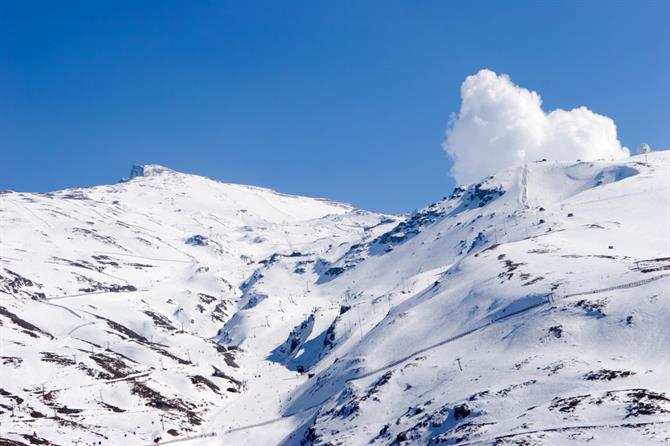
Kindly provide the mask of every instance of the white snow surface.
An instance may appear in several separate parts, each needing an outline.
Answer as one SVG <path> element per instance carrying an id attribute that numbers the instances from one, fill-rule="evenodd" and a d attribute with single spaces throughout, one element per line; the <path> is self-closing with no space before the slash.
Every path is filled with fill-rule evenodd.
<path id="1" fill-rule="evenodd" d="M 476 184 L 456 189 L 449 197 L 405 216 L 382 215 L 327 200 L 287 195 L 256 187 L 227 184 L 153 165 L 133 170 L 133 179 L 118 184 L 40 194 L 7 191 L 0 194 L 0 444 L 373 445 L 504 444 L 535 445 L 575 444 L 630 445 L 669 444 L 670 429 L 670 152 L 654 152 L 617 161 L 583 162 L 538 162 L 504 170 Z"/>

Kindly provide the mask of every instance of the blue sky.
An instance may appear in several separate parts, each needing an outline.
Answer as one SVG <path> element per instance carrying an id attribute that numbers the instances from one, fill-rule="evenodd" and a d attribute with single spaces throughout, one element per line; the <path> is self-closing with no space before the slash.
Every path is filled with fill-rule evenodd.
<path id="1" fill-rule="evenodd" d="M 449 176 L 450 160 L 441 148 L 450 114 L 460 108 L 460 83 L 483 67 L 511 75 L 513 82 L 542 94 L 545 109 L 585 106 L 616 121 L 620 141 L 631 149 L 643 141 L 657 147 L 670 145 L 670 1 L 499 2 L 297 1 L 221 1 L 41 2 L 0 0 L 0 189 L 39 191 L 114 182 L 128 173 L 132 163 L 156 163 L 226 181 L 270 187 L 284 192 L 332 198 L 374 210 L 405 213 L 450 193 L 455 183 Z"/>

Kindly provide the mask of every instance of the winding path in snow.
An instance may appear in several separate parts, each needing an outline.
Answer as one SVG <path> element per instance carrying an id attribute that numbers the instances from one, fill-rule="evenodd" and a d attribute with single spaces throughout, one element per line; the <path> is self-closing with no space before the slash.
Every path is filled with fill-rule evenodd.
<path id="1" fill-rule="evenodd" d="M 575 296 L 595 294 L 622 289 L 626 289 L 640 286 L 666 277 L 670 276 L 670 272 L 656 276 L 652 277 L 638 281 L 628 283 L 605 288 L 597 289 L 576 293 L 574 293 L 563 296 L 563 298 L 567 298 Z"/>
<path id="2" fill-rule="evenodd" d="M 149 290 L 121 290 L 113 291 L 107 290 L 103 290 L 99 291 L 91 292 L 66 295 L 65 295 L 48 298 L 45 300 L 50 301 L 57 300 L 76 297 L 80 297 L 94 295 L 113 293 L 126 293 L 145 292 Z"/>
<path id="3" fill-rule="evenodd" d="M 342 384 L 365 379 L 399 365 L 421 354 L 452 342 L 484 329 L 496 323 L 527 312 L 540 307 L 553 304 L 556 300 L 552 294 L 548 294 L 545 300 L 489 321 L 479 326 L 415 351 L 403 357 L 377 369 L 344 380 Z M 256 423 L 230 428 L 220 433 L 212 432 L 186 438 L 170 440 L 158 444 L 179 443 L 209 437 L 216 437 L 252 429 L 276 423 L 299 414 L 308 412 L 321 406 L 330 399 L 332 395 L 319 402 L 291 413 Z M 575 296 L 593 294 L 620 289 L 637 287 L 670 276 L 670 272 L 649 278 L 605 288 L 570 294 L 562 296 L 557 300 L 561 300 Z M 505 435 L 495 438 L 504 438 L 527 434 L 584 428 L 621 427 L 633 425 L 629 423 L 615 425 L 571 426 L 550 428 Z M 670 421 L 637 423 L 634 426 L 661 423 L 670 423 Z M 479 444 L 488 440 L 477 440 L 479 441 L 463 444 Z"/>
<path id="4" fill-rule="evenodd" d="M 637 287 L 670 276 L 670 274 L 663 274 L 650 278 L 601 289 L 588 291 L 580 293 L 575 293 L 562 296 L 558 299 L 554 299 L 551 294 L 547 295 L 547 299 L 541 302 L 537 303 L 490 321 L 477 327 L 415 351 L 391 363 L 369 372 L 345 380 L 343 384 L 364 379 L 382 372 L 401 364 L 421 354 L 457 340 L 474 333 L 482 330 L 498 322 L 508 319 L 512 317 L 555 302 L 555 300 L 562 300 L 573 296 L 598 293 L 620 289 Z M 249 425 L 236 427 L 225 431 L 222 435 L 263 426 L 277 422 L 281 420 L 319 407 L 332 397 L 332 395 L 322 401 L 290 414 Z"/>
<path id="5" fill-rule="evenodd" d="M 524 163 L 521 174 L 521 193 L 520 202 L 523 208 L 526 209 L 530 208 L 528 201 L 528 164 Z"/>
<path id="6" fill-rule="evenodd" d="M 495 444 L 500 439 L 516 437 L 516 436 L 547 432 L 559 432 L 572 430 L 587 429 L 613 428 L 622 427 L 632 428 L 660 424 L 666 424 L 670 423 L 670 420 L 664 420 L 662 421 L 632 423 L 603 424 L 597 425 L 582 425 L 558 427 L 554 427 L 518 432 L 517 433 L 501 435 L 493 438 L 477 440 L 458 444 L 462 445 Z"/>

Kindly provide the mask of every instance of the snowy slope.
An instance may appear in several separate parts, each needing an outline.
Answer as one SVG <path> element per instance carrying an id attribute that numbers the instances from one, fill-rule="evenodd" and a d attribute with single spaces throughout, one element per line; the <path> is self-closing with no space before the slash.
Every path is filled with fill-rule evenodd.
<path id="1" fill-rule="evenodd" d="M 307 436 L 326 442 L 363 444 L 368 442 L 433 444 L 478 441 L 492 443 L 501 440 L 534 444 L 561 444 L 570 440 L 596 440 L 602 444 L 638 444 L 665 443 L 670 428 L 656 422 L 669 422 L 668 410 L 670 329 L 667 323 L 670 282 L 669 184 L 668 154 L 657 154 L 649 167 L 633 159 L 625 163 L 534 164 L 503 172 L 488 180 L 480 189 L 506 191 L 482 207 L 467 194 L 438 204 L 432 209 L 445 216 L 383 256 L 370 258 L 342 279 L 355 284 L 355 292 L 391 293 L 388 306 L 384 299 L 376 304 L 389 313 L 369 318 L 372 302 L 360 304 L 360 313 L 368 316 L 355 344 L 333 354 L 339 361 L 321 364 L 315 369 L 316 379 L 298 390 L 288 412 L 334 397 L 316 411 Z M 407 278 L 406 297 L 396 297 L 397 290 L 380 288 L 381 283 L 393 284 L 392 276 Z M 428 284 L 419 271 L 441 271 Z M 383 280 L 372 275 L 387 273 Z"/>
<path id="2" fill-rule="evenodd" d="M 538 162 L 502 171 L 478 184 L 456 189 L 448 198 L 404 217 L 379 215 L 329 201 L 284 195 L 264 189 L 226 184 L 156 166 L 143 166 L 128 183 L 47 194 L 7 193 L 0 196 L 0 271 L 2 350 L 1 437 L 26 444 L 43 438 L 56 443 L 146 444 L 156 441 L 189 444 L 583 444 L 666 444 L 670 436 L 670 326 L 670 155 L 663 152 L 614 162 Z"/>
<path id="3" fill-rule="evenodd" d="M 26 443 L 32 435 L 63 445 L 74 441 L 140 444 L 171 433 L 180 435 L 203 426 L 210 410 L 244 391 L 245 372 L 238 363 L 239 350 L 214 343 L 218 331 L 234 313 L 244 293 L 239 288 L 271 258 L 285 256 L 304 261 L 337 254 L 340 244 L 371 238 L 395 222 L 391 218 L 353 209 L 348 205 L 316 199 L 290 196 L 259 188 L 219 183 L 205 178 L 178 173 L 159 166 L 144 166 L 142 175 L 120 184 L 39 194 L 7 192 L 0 196 L 0 273 L 2 349 L 2 436 Z"/>

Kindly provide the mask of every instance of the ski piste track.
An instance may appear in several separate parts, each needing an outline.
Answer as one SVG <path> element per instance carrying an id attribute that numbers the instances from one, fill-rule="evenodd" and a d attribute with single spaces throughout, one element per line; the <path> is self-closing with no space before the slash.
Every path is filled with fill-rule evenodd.
<path id="1" fill-rule="evenodd" d="M 547 305 L 552 305 L 557 301 L 577 296 L 594 294 L 637 287 L 668 277 L 670 272 L 645 279 L 603 288 L 568 294 L 557 297 L 553 294 L 547 294 L 545 300 L 489 321 L 479 326 L 415 351 L 403 357 L 377 369 L 347 379 L 342 382 L 343 385 L 352 382 L 365 379 L 401 364 L 421 354 L 457 340 L 487 328 L 496 323 Z M 272 424 L 297 415 L 301 413 L 306 413 L 321 406 L 333 396 L 331 395 L 319 402 L 289 414 L 252 424 L 229 428 L 219 433 L 215 432 L 204 433 L 188 437 L 161 442 L 157 444 L 172 444 L 186 442 L 204 438 L 222 437 L 226 435 Z M 642 426 L 656 424 L 670 423 L 669 420 L 656 422 L 589 425 L 554 427 L 505 435 L 485 440 L 480 440 L 462 444 L 471 445 L 481 444 L 501 438 L 505 438 L 528 434 L 544 432 L 556 432 L 565 430 L 584 429 L 592 429 L 612 427 Z"/>
<path id="2" fill-rule="evenodd" d="M 528 164 L 524 163 L 521 174 L 521 192 L 520 203 L 524 209 L 529 209 L 528 194 Z"/>
<path id="3" fill-rule="evenodd" d="M 523 435 L 527 435 L 537 433 L 552 432 L 556 432 L 585 429 L 583 430 L 607 428 L 628 427 L 640 427 L 661 424 L 666 424 L 670 423 L 670 419 L 663 421 L 646 422 L 632 423 L 605 424 L 593 425 L 579 425 L 571 426 L 551 427 L 519 432 L 497 436 L 492 438 L 475 440 L 470 442 L 460 443 L 460 445 L 465 446 L 484 444 L 490 444 L 500 439 L 511 438 Z"/>
<path id="4" fill-rule="evenodd" d="M 474 333 L 485 329 L 496 323 L 541 307 L 553 304 L 556 301 L 578 296 L 595 294 L 637 287 L 668 277 L 670 273 L 666 273 L 648 278 L 604 288 L 595 289 L 572 293 L 557 297 L 553 294 L 547 294 L 544 300 L 521 309 L 491 320 L 476 327 L 420 349 L 379 368 L 344 380 L 342 384 L 362 380 L 378 374 L 412 359 L 418 355 L 458 340 Z M 222 437 L 226 435 L 272 424 L 295 416 L 302 413 L 306 414 L 311 411 L 321 406 L 333 396 L 329 396 L 318 402 L 289 414 L 255 423 L 231 428 L 218 432 L 208 432 L 178 439 L 173 439 L 159 442 L 158 444 L 176 444 L 206 438 Z M 516 433 L 501 437 L 503 438 L 538 432 L 548 432 L 584 428 L 590 428 L 611 427 L 616 425 L 603 425 L 601 426 L 582 426 L 549 428 L 540 430 Z M 127 377 L 110 381 L 120 381 L 145 377 L 150 377 L 152 371 L 142 371 Z M 110 291 L 79 294 L 75 296 L 58 296 L 61 297 L 82 297 L 87 295 L 104 294 Z M 60 307 L 71 312 L 70 308 L 44 301 L 44 303 Z M 635 424 L 635 426 L 649 424 L 670 423 L 670 421 Z M 479 440 L 468 444 L 480 444 L 488 440 Z M 141 411 L 162 411 L 162 409 L 149 409 Z M 88 324 L 83 324 L 76 327 L 71 331 L 76 330 Z M 633 424 L 628 423 L 615 426 L 628 426 Z"/>

